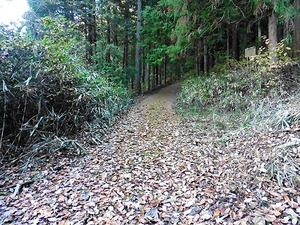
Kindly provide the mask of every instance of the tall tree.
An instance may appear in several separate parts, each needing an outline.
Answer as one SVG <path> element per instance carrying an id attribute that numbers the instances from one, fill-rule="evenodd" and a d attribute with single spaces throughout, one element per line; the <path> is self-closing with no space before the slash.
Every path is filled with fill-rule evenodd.
<path id="1" fill-rule="evenodd" d="M 55 0 L 57 1 L 49 0 L 27 0 L 30 7 L 35 13 L 38 17 L 42 17 L 49 16 L 54 17 L 58 15 L 64 16 L 67 19 L 84 25 L 79 26 L 85 33 L 86 38 L 87 42 L 86 51 L 86 57 L 89 63 L 91 63 L 95 53 L 95 47 L 97 39 L 96 25 L 96 0 Z"/>
<path id="2" fill-rule="evenodd" d="M 135 75 L 135 90 L 138 94 L 141 93 L 141 40 L 142 22 L 142 0 L 138 0 L 137 17 L 137 22 L 136 41 L 136 46 L 135 65 L 135 70 L 136 68 Z"/>
<path id="3" fill-rule="evenodd" d="M 86 1 L 82 1 L 83 19 L 85 24 L 87 44 L 87 59 L 90 64 L 94 64 L 95 63 L 94 58 L 96 46 L 97 39 L 96 12 L 96 1 L 94 0 L 84 0 Z"/>
<path id="4" fill-rule="evenodd" d="M 294 55 L 299 58 L 300 56 L 300 2 L 299 0 L 295 0 L 294 3 L 296 11 L 297 12 L 295 17 L 294 24 Z"/>
<path id="5" fill-rule="evenodd" d="M 51 0 L 27 0 L 28 4 L 33 11 L 40 17 L 49 16 L 54 16 L 58 14 L 63 15 L 66 19 L 74 21 L 74 13 L 75 1 L 77 0 L 59 0 L 55 1 Z"/>
<path id="6" fill-rule="evenodd" d="M 264 14 L 268 16 L 268 32 L 269 46 L 270 62 L 271 64 L 275 64 L 277 63 L 277 59 L 275 51 L 278 41 L 278 23 L 279 19 L 286 21 L 291 20 L 294 16 L 295 12 L 293 4 L 293 1 L 289 0 L 253 0 L 255 7 L 254 14 L 259 15 L 262 19 Z M 300 0 L 296 0 L 294 1 L 298 1 Z"/>
<path id="7" fill-rule="evenodd" d="M 269 48 L 271 64 L 276 64 L 277 62 L 276 51 L 276 47 L 278 43 L 277 32 L 277 28 L 278 18 L 274 10 L 272 10 L 271 14 L 268 19 L 268 31 L 269 37 L 268 35 L 269 41 Z"/>
<path id="8" fill-rule="evenodd" d="M 299 0 L 214 0 L 202 1 L 180 0 L 130 0 L 126 1 L 116 0 L 27 0 L 38 16 L 54 15 L 62 15 L 76 23 L 78 28 L 86 37 L 86 57 L 89 64 L 114 80 L 120 81 L 133 88 L 139 93 L 144 89 L 149 89 L 162 85 L 188 71 L 192 71 L 196 74 L 208 73 L 211 68 L 217 63 L 223 63 L 229 57 L 240 60 L 241 50 L 250 45 L 254 45 L 261 40 L 262 35 L 269 35 L 269 47 L 272 63 L 276 63 L 275 49 L 278 41 L 289 35 L 290 29 L 285 29 L 281 23 L 291 24 L 293 18 L 295 28 L 293 35 L 295 54 L 300 54 L 300 21 L 299 10 L 296 18 L 293 13 L 290 6 L 299 7 Z"/>

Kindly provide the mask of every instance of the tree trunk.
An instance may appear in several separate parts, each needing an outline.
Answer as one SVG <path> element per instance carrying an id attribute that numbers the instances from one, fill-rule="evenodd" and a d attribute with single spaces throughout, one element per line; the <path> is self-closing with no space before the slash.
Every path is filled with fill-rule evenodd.
<path id="1" fill-rule="evenodd" d="M 154 64 L 152 67 L 152 90 L 156 88 L 156 82 L 155 84 L 156 80 L 156 71 L 155 73 L 156 70 Z"/>
<path id="2" fill-rule="evenodd" d="M 226 30 L 227 34 L 226 47 L 227 57 L 230 57 L 230 24 L 227 24 L 227 29 Z"/>
<path id="3" fill-rule="evenodd" d="M 87 18 L 86 22 L 87 26 L 87 38 L 88 42 L 87 53 L 87 59 L 90 64 L 93 64 L 94 62 L 94 58 L 96 46 L 97 37 L 96 28 L 96 4 L 95 0 L 91 0 L 86 7 Z"/>
<path id="4" fill-rule="evenodd" d="M 208 47 L 206 43 L 204 43 L 204 74 L 208 74 L 209 63 L 208 54 Z"/>
<path id="5" fill-rule="evenodd" d="M 141 51 L 141 85 L 142 85 L 144 84 L 146 79 L 145 74 L 145 59 L 144 61 L 145 52 L 143 48 Z"/>
<path id="6" fill-rule="evenodd" d="M 137 21 L 137 27 L 136 40 L 137 38 L 136 47 L 135 66 L 136 71 L 135 72 L 135 89 L 138 95 L 139 94 L 141 93 L 141 43 L 140 45 L 141 38 L 142 20 L 142 0 L 138 0 L 138 4 Z"/>
<path id="7" fill-rule="evenodd" d="M 161 66 L 158 66 L 158 70 L 159 80 L 159 86 L 163 85 L 162 84 L 162 74 L 161 70 L 163 65 L 159 65 Z"/>
<path id="8" fill-rule="evenodd" d="M 294 27 L 294 57 L 300 57 L 300 1 L 298 0 L 296 0 L 295 3 L 295 7 L 298 11 L 298 12 L 295 18 L 294 25 L 295 29 Z"/>
<path id="9" fill-rule="evenodd" d="M 148 83 L 147 88 L 148 93 L 151 89 L 151 83 L 150 70 L 150 66 L 148 62 L 147 61 L 146 67 L 146 71 L 147 85 Z"/>
<path id="10" fill-rule="evenodd" d="M 112 26 L 113 32 L 113 40 L 114 46 L 118 46 L 119 45 L 118 38 L 118 25 L 115 23 L 114 22 Z"/>
<path id="11" fill-rule="evenodd" d="M 208 52 L 209 52 L 209 68 L 208 66 L 209 69 L 214 67 L 215 63 L 214 48 L 215 47 L 211 47 Z"/>
<path id="12" fill-rule="evenodd" d="M 154 66 L 155 70 L 155 80 L 156 82 L 155 83 L 157 88 L 159 85 L 159 74 L 158 73 L 159 69 L 158 65 L 156 65 Z"/>
<path id="13" fill-rule="evenodd" d="M 233 26 L 232 31 L 232 57 L 238 61 L 239 59 L 239 33 L 238 31 L 239 27 L 239 23 L 235 23 Z"/>
<path id="14" fill-rule="evenodd" d="M 110 21 L 108 18 L 107 23 L 107 29 L 106 40 L 108 46 L 111 42 L 111 32 L 110 25 Z M 106 63 L 110 63 L 111 60 L 111 56 L 109 46 L 106 50 Z"/>
<path id="15" fill-rule="evenodd" d="M 289 18 L 285 18 L 285 21 L 283 29 L 283 38 L 287 38 L 287 37 L 290 33 L 290 29 Z M 281 40 L 280 38 L 279 40 Z"/>
<path id="16" fill-rule="evenodd" d="M 124 46 L 123 57 L 123 61 L 122 66 L 123 64 L 123 69 L 125 72 L 128 68 L 128 64 L 129 50 L 129 44 L 128 31 L 126 31 L 124 39 Z"/>
<path id="17" fill-rule="evenodd" d="M 123 69 L 125 72 L 126 74 L 128 67 L 129 50 L 129 29 L 128 22 L 130 18 L 129 17 L 129 5 L 125 3 L 125 10 L 124 17 L 126 21 L 125 28 L 124 44 L 123 61 Z"/>
<path id="18" fill-rule="evenodd" d="M 268 22 L 269 43 L 269 47 L 270 61 L 271 65 L 272 65 L 276 64 L 278 60 L 277 59 L 275 50 L 278 42 L 277 35 L 277 25 L 278 19 L 273 9 L 271 16 L 270 14 Z"/>
<path id="19" fill-rule="evenodd" d="M 283 22 L 282 24 L 278 24 L 277 27 L 277 40 L 282 40 L 284 38 L 285 34 L 285 27 Z"/>
<path id="20" fill-rule="evenodd" d="M 262 33 L 261 24 L 261 20 L 259 20 L 257 26 L 257 30 L 258 28 L 257 32 L 258 38 L 257 36 L 258 40 L 258 47 L 259 47 L 263 44 L 262 41 Z"/>
<path id="21" fill-rule="evenodd" d="M 197 41 L 196 39 L 196 56 L 195 65 L 196 63 L 195 67 L 196 73 L 198 75 L 200 75 L 203 69 L 202 67 L 203 61 L 202 53 L 203 45 L 202 40 L 200 37 Z"/>
<path id="22" fill-rule="evenodd" d="M 164 60 L 164 85 L 168 84 L 167 83 L 167 67 L 168 59 L 167 55 L 165 55 Z"/>

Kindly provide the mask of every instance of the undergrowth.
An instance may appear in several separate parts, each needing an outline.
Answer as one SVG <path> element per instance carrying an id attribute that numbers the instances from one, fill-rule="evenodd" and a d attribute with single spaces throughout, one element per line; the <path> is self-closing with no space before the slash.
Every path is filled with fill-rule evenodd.
<path id="1" fill-rule="evenodd" d="M 123 111 L 130 102 L 131 95 L 122 84 L 109 81 L 106 76 L 97 71 L 93 71 L 85 65 L 85 58 L 84 39 L 71 23 L 61 18 L 53 19 L 45 17 L 38 23 L 40 31 L 37 37 L 12 31 L 5 27 L 0 27 L 0 38 L 1 42 L 0 51 L 1 84 L 0 97 L 0 159 L 1 165 L 9 165 L 20 160 L 24 162 L 45 154 L 49 154 L 61 149 L 78 149 L 82 152 L 84 148 L 75 140 L 70 140 L 66 137 L 83 130 L 93 130 L 107 127 L 114 122 L 115 115 Z"/>
<path id="2" fill-rule="evenodd" d="M 241 121 L 241 125 L 244 125 L 254 118 L 258 119 L 262 114 L 258 116 L 257 112 L 262 106 L 261 104 L 280 99 L 287 98 L 296 93 L 299 88 L 300 80 L 299 76 L 300 70 L 299 64 L 291 60 L 287 55 L 288 48 L 281 41 L 277 48 L 277 62 L 276 66 L 270 63 L 270 58 L 266 49 L 259 49 L 260 54 L 256 56 L 253 60 L 247 61 L 246 60 L 238 62 L 234 60 L 228 60 L 223 64 L 219 64 L 214 67 L 209 75 L 195 76 L 186 80 L 183 84 L 181 92 L 179 96 L 179 107 L 183 114 L 206 115 L 208 116 L 212 114 L 231 115 L 247 114 L 247 121 Z"/>
<path id="3" fill-rule="evenodd" d="M 270 64 L 270 58 L 267 52 L 262 49 L 255 59 L 251 61 L 236 62 L 231 60 L 222 65 L 217 65 L 208 76 L 193 77 L 186 80 L 183 84 L 181 92 L 179 96 L 178 107 L 179 113 L 186 118 L 191 118 L 199 122 L 196 124 L 209 132 L 221 134 L 221 139 L 232 138 L 235 132 L 237 139 L 240 135 L 255 131 L 277 131 L 282 130 L 290 132 L 298 132 L 300 129 L 299 91 L 300 77 L 300 67 L 298 63 L 293 61 L 287 56 L 286 51 L 288 50 L 283 43 L 279 43 L 277 48 L 278 62 L 276 66 Z M 296 139 L 297 143 L 292 145 L 293 148 L 289 147 L 284 147 L 285 151 L 282 151 L 283 147 L 270 150 L 270 155 L 266 173 L 281 185 L 295 186 L 299 185 L 300 175 L 299 177 L 300 165 L 298 154 L 299 148 L 294 148 L 300 144 L 300 139 Z"/>

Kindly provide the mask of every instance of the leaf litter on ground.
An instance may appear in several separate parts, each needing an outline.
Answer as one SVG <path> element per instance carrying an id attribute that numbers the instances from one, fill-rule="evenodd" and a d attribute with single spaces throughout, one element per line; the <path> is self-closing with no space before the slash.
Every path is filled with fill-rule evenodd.
<path id="1" fill-rule="evenodd" d="M 250 135 L 231 135 L 227 136 L 220 131 L 211 129 L 207 130 L 201 129 L 194 124 L 180 119 L 172 108 L 180 85 L 176 84 L 163 89 L 157 93 L 149 96 L 137 104 L 113 127 L 112 132 L 105 137 L 104 144 L 87 148 L 89 154 L 81 158 L 66 159 L 31 172 L 35 176 L 40 175 L 33 183 L 26 185 L 14 197 L 7 193 L 0 197 L 0 222 L 10 224 L 152 224 L 299 224 L 300 207 L 299 184 L 288 177 L 288 173 L 282 172 L 279 166 L 289 157 L 293 159 L 294 165 L 286 164 L 286 170 L 294 171 L 299 177 L 299 145 L 283 146 L 298 137 L 298 133 L 288 133 L 252 131 Z M 2 186 L 0 192 L 13 192 L 14 188 L 6 189 L 7 185 Z M 19 182 L 18 180 L 11 182 L 4 180 L 10 184 Z"/>

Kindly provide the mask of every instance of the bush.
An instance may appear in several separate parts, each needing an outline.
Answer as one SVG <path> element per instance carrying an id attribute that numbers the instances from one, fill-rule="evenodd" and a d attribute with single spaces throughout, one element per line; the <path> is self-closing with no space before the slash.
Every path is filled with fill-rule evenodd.
<path id="1" fill-rule="evenodd" d="M 217 107 L 221 111 L 241 110 L 246 107 L 247 103 L 246 98 L 247 93 L 251 90 L 250 85 L 250 81 L 247 85 L 246 80 L 242 79 L 238 80 L 236 78 L 241 76 L 237 74 L 232 74 L 229 76 L 223 75 L 211 74 L 211 77 L 202 77 L 194 78 L 185 82 L 181 91 L 179 99 L 181 106 L 186 108 L 195 106 L 199 109 L 204 109 L 213 105 Z"/>
<path id="2" fill-rule="evenodd" d="M 110 82 L 105 78 L 87 68 L 84 64 L 85 51 L 81 36 L 74 28 L 72 24 L 61 18 L 55 20 L 50 18 L 43 18 L 40 22 L 40 38 L 36 40 L 26 35 L 22 35 L 5 27 L 0 27 L 0 40 L 2 44 L 0 50 L 1 85 L 0 96 L 0 150 L 0 160 L 13 159 L 33 149 L 38 155 L 37 143 L 47 140 L 51 140 L 55 136 L 65 136 L 79 131 L 89 122 L 96 121 L 103 127 L 110 125 L 113 121 L 114 116 L 130 104 L 130 94 L 124 86 Z"/>
<path id="3" fill-rule="evenodd" d="M 290 50 L 280 41 L 276 50 L 278 58 L 278 63 L 276 67 L 270 63 L 270 58 L 267 52 L 263 49 L 260 50 L 261 53 L 252 61 L 248 61 L 238 62 L 230 60 L 226 62 L 226 66 L 218 65 L 212 71 L 208 78 L 205 76 L 188 79 L 183 85 L 179 100 L 180 103 L 183 108 L 195 108 L 203 110 L 209 107 L 213 106 L 221 112 L 230 111 L 243 111 L 249 107 L 254 100 L 257 100 L 268 95 L 281 95 L 296 89 L 299 85 L 299 74 L 292 73 L 291 71 L 298 71 L 294 69 L 295 66 L 287 56 L 286 50 Z"/>

